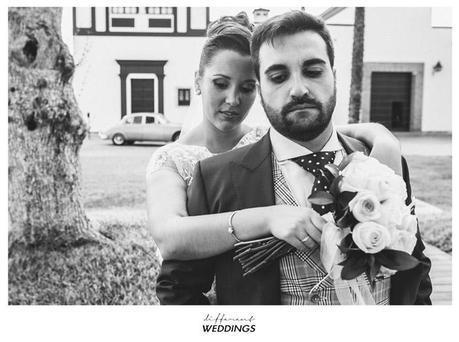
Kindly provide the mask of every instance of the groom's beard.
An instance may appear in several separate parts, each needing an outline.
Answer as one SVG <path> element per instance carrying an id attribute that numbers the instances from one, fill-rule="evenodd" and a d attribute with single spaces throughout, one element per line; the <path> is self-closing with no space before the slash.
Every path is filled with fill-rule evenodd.
<path id="1" fill-rule="evenodd" d="M 320 135 L 328 126 L 329 124 L 336 105 L 336 87 L 335 85 L 333 94 L 326 102 L 322 103 L 318 101 L 306 94 L 301 97 L 302 98 L 295 99 L 286 104 L 280 111 L 269 106 L 264 100 L 262 95 L 260 93 L 261 102 L 270 123 L 280 134 L 291 139 L 299 141 L 309 141 L 314 139 Z M 296 118 L 293 114 L 289 116 L 295 107 L 303 105 L 312 105 L 317 109 L 318 113 L 315 118 L 311 118 L 304 120 Z"/>

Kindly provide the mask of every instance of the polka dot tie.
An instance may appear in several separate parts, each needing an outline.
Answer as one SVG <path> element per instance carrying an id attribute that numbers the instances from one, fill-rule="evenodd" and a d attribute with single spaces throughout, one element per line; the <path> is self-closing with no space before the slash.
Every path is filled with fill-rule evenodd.
<path id="1" fill-rule="evenodd" d="M 291 159 L 304 169 L 309 172 L 315 176 L 313 187 L 311 193 L 312 194 L 318 191 L 322 191 L 329 192 L 329 187 L 330 185 L 327 179 L 324 175 L 324 172 L 328 172 L 324 167 L 328 164 L 333 163 L 335 158 L 335 152 L 327 152 L 319 152 L 306 155 Z M 316 211 L 321 215 L 322 215 L 332 210 L 332 205 L 327 205 L 323 206 L 317 205 L 312 205 L 312 208 Z"/>

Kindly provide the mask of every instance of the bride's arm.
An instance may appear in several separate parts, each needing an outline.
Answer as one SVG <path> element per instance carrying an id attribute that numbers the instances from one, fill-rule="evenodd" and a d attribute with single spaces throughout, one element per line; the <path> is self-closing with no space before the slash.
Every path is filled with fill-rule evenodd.
<path id="1" fill-rule="evenodd" d="M 204 258 L 223 253 L 233 248 L 236 241 L 228 231 L 228 220 L 231 213 L 224 213 L 195 216 L 188 216 L 186 208 L 186 184 L 180 176 L 171 170 L 163 169 L 147 175 L 147 197 L 149 228 L 164 260 L 187 260 Z M 305 247 L 300 240 L 308 234 L 316 241 L 320 241 L 320 232 L 317 228 L 321 228 L 324 222 L 319 215 L 309 208 L 289 206 L 271 206 L 239 210 L 234 216 L 232 221 L 236 236 L 241 240 L 251 240 L 271 234 L 290 243 L 299 249 L 304 249 Z"/>
<path id="2" fill-rule="evenodd" d="M 365 142 L 371 149 L 370 155 L 393 169 L 398 175 L 402 175 L 401 154 L 400 144 L 397 138 L 386 128 L 382 125 L 377 123 L 360 123 L 358 124 L 353 124 L 338 126 L 336 127 L 339 132 Z"/>

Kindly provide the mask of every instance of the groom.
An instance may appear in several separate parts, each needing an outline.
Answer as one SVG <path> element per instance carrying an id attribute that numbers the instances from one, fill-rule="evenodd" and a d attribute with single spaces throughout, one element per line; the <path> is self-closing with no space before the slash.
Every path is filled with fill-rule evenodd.
<path id="1" fill-rule="evenodd" d="M 357 151 L 367 152 L 365 146 L 359 141 L 337 134 L 331 121 L 336 99 L 335 74 L 333 69 L 334 51 L 330 34 L 322 21 L 301 11 L 293 11 L 270 19 L 259 26 L 253 35 L 252 54 L 256 74 L 259 80 L 262 103 L 268 118 L 273 128 L 257 143 L 199 162 L 196 167 L 192 185 L 189 190 L 188 211 L 190 215 L 198 215 L 235 211 L 246 208 L 283 204 L 310 206 L 307 199 L 310 193 L 321 189 L 318 168 L 329 162 L 339 163 L 345 155 Z M 309 242 L 306 251 L 295 250 L 253 274 L 243 277 L 241 267 L 237 261 L 233 261 L 234 250 L 215 257 L 187 262 L 177 261 L 164 261 L 157 285 L 157 294 L 162 304 L 209 304 L 208 298 L 203 294 L 209 291 L 215 276 L 217 304 L 338 304 L 331 280 L 320 282 L 325 275 L 320 259 L 320 247 Z M 377 304 L 430 304 L 431 283 L 429 278 L 430 260 L 421 252 L 425 249 L 418 232 L 418 239 L 413 255 L 421 261 L 415 268 L 378 281 L 373 292 Z M 403 159 L 403 172 L 407 186 L 409 202 L 411 193 L 407 166 Z M 327 208 L 315 208 L 320 213 Z"/>

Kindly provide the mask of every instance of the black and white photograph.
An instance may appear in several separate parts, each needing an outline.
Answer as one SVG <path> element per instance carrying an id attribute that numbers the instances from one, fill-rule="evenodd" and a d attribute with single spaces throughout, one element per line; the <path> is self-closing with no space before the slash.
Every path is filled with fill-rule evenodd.
<path id="1" fill-rule="evenodd" d="M 10 341 L 117 340 L 175 338 L 175 333 L 192 340 L 228 338 L 321 337 L 320 329 L 336 337 L 368 340 L 369 329 L 394 316 L 395 324 L 377 329 L 403 333 L 402 340 L 429 341 L 453 336 L 453 275 L 452 270 L 453 248 L 453 82 L 453 6 L 430 5 L 321 7 L 317 4 L 245 3 L 253 7 L 156 3 L 129 2 L 124 7 L 85 3 L 52 7 L 8 6 L 8 149 L 3 160 L 8 162 L 7 243 L 8 264 L 4 306 L 12 321 L 33 322 L 34 329 L 19 329 L 19 322 L 9 327 Z M 72 336 L 66 315 L 89 325 Z M 365 321 L 365 333 L 342 318 Z M 428 333 L 423 331 L 422 321 L 436 319 Z M 303 322 L 318 329 L 303 336 Z M 61 328 L 65 336 L 47 328 L 48 323 Z M 89 330 L 105 331 L 106 335 L 89 335 Z M 377 341 L 388 338 L 388 332 L 373 339 Z M 425 304 L 432 309 L 412 308 Z"/>

